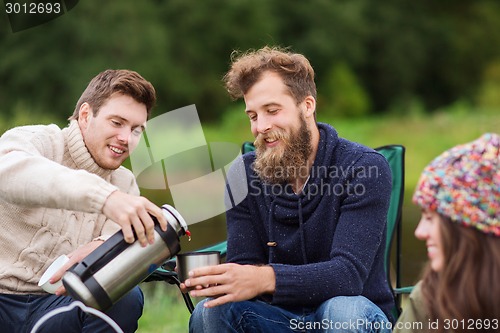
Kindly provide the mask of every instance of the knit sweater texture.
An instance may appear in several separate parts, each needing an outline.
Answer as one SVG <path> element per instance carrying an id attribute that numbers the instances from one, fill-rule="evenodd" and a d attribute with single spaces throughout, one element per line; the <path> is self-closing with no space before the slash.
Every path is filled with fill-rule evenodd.
<path id="1" fill-rule="evenodd" d="M 61 129 L 55 125 L 39 125 L 18 127 L 5 132 L 0 138 L 0 218 L 2 229 L 0 236 L 0 293 L 15 294 L 35 294 L 44 292 L 37 284 L 42 274 L 57 257 L 70 252 L 100 236 L 108 236 L 119 230 L 119 225 L 108 219 L 101 212 L 108 195 L 118 189 L 134 195 L 139 195 L 139 190 L 132 173 L 123 167 L 113 170 L 105 170 L 97 165 L 86 148 L 77 121 L 72 120 L 67 128 Z"/>
<path id="2" fill-rule="evenodd" d="M 390 320 L 394 320 L 390 313 L 394 300 L 388 284 L 384 268 L 384 256 L 386 233 L 386 221 L 391 191 L 391 171 L 384 157 L 372 149 L 339 137 L 334 128 L 326 124 L 318 123 L 320 134 L 319 145 L 309 179 L 301 193 L 295 194 L 289 184 L 272 185 L 262 182 L 251 168 L 255 158 L 254 152 L 243 155 L 243 165 L 235 163 L 228 173 L 227 222 L 228 244 L 227 261 L 236 263 L 257 265 L 268 264 L 273 267 L 276 278 L 275 294 L 266 299 L 273 304 L 284 306 L 312 308 L 335 296 L 364 296 L 380 307 Z"/>

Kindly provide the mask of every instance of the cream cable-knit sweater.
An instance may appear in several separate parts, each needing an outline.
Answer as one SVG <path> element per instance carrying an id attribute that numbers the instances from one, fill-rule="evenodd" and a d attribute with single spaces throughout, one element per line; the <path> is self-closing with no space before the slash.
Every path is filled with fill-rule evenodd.
<path id="1" fill-rule="evenodd" d="M 101 169 L 95 162 L 86 148 L 77 122 L 72 120 L 67 128 L 61 129 L 55 125 L 42 125 L 18 127 L 6 132 L 0 139 L 0 293 L 18 294 L 43 293 L 37 284 L 44 271 L 59 255 L 67 254 L 97 237 L 111 235 L 119 229 L 118 225 L 104 216 L 101 212 L 106 199 L 116 189 L 139 196 L 139 190 L 132 172 L 122 167 L 113 171 Z"/>

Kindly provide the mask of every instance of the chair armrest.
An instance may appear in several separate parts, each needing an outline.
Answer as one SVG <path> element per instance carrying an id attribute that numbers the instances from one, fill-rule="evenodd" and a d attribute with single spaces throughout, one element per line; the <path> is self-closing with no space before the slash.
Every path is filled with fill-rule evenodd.
<path id="1" fill-rule="evenodd" d="M 404 294 L 410 294 L 414 288 L 414 286 L 408 286 L 406 287 L 395 288 L 394 290 L 395 294 L 399 295 Z"/>
<path id="2" fill-rule="evenodd" d="M 173 284 L 178 285 L 179 283 L 176 272 L 172 270 L 167 270 L 161 267 L 159 268 L 158 268 L 150 275 L 143 281 L 145 282 L 160 281 L 164 281 L 170 284 Z"/>

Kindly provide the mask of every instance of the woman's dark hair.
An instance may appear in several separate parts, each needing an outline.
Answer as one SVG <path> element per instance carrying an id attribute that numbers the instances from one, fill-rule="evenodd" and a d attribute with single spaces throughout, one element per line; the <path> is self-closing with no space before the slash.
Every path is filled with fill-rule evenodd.
<path id="1" fill-rule="evenodd" d="M 459 322 L 464 320 L 465 327 L 460 326 L 453 332 L 472 332 L 467 326 L 470 322 L 474 324 L 481 319 L 483 324 L 488 320 L 500 319 L 500 238 L 485 234 L 475 229 L 465 227 L 441 215 L 440 230 L 444 256 L 444 266 L 439 272 L 433 271 L 429 264 L 425 269 L 422 280 L 422 294 L 432 321 L 439 320 L 440 326 L 439 332 L 444 331 L 442 323 L 447 319 L 451 321 L 455 319 Z M 474 326 L 473 332 L 493 332 L 491 325 L 488 330 L 485 325 L 481 328 Z"/>

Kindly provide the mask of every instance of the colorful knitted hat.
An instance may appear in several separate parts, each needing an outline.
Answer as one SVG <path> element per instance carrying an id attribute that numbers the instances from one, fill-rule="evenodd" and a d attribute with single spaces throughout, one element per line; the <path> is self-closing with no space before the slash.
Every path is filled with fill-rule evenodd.
<path id="1" fill-rule="evenodd" d="M 473 227 L 485 233 L 500 236 L 500 135 L 488 133 L 476 140 L 453 148 L 443 153 L 432 161 L 423 171 L 413 197 L 413 202 L 420 206 L 437 212 L 467 227 Z"/>

